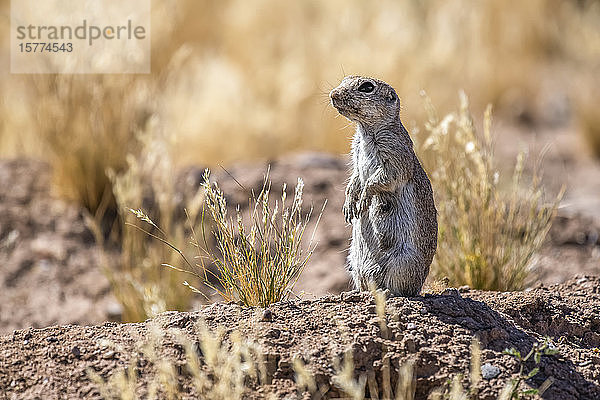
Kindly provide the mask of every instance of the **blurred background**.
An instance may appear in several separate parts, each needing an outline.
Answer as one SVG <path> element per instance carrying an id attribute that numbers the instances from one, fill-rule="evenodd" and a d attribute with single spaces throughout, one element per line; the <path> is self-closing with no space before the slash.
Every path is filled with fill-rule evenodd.
<path id="1" fill-rule="evenodd" d="M 166 193 L 170 190 L 155 183 L 175 181 L 176 172 L 189 165 L 212 166 L 273 160 L 302 150 L 341 154 L 348 153 L 352 128 L 329 104 L 328 93 L 346 74 L 370 75 L 384 80 L 395 86 L 403 105 L 401 118 L 415 134 L 427 121 L 424 93 L 428 94 L 441 116 L 459 107 L 459 90 L 467 94 L 476 123 L 480 124 L 488 103 L 494 106 L 494 139 L 499 169 L 512 168 L 518 151 L 525 150 L 537 155 L 547 148 L 543 164 L 545 185 L 555 194 L 565 182 L 568 186 L 562 208 L 597 219 L 600 212 L 600 114 L 597 110 L 600 90 L 600 0 L 470 0 L 376 1 L 343 0 L 282 2 L 274 0 L 152 0 L 152 73 L 147 75 L 18 75 L 9 73 L 10 1 L 1 0 L 2 62 L 0 112 L 0 157 L 7 159 L 35 159 L 47 164 L 19 172 L 26 176 L 42 176 L 50 165 L 52 195 L 83 208 L 101 224 L 96 238 L 124 233 L 114 222 L 117 204 L 133 207 L 144 197 L 139 182 L 153 182 L 155 192 Z M 14 226 L 1 221 L 0 238 L 6 247 Z M 139 319 L 151 313 L 140 310 L 128 319 Z M 132 264 L 135 251 L 131 247 L 126 254 Z M 2 185 L 12 185 L 4 173 Z M 341 194 L 344 186 L 340 183 L 335 192 Z M 142 287 L 147 299 L 154 295 Z M 345 242 L 334 244 L 343 250 Z M 162 170 L 162 181 L 155 175 Z"/>
<path id="2" fill-rule="evenodd" d="M 402 118 L 408 123 L 421 120 L 424 115 L 420 93 L 424 89 L 441 112 L 452 109 L 462 88 L 470 98 L 474 115 L 480 115 L 488 102 L 494 105 L 496 118 L 546 129 L 572 128 L 573 138 L 580 133 L 598 147 L 595 103 L 600 83 L 600 5 L 598 1 L 573 0 L 491 1 L 381 1 L 374 4 L 362 1 L 308 1 L 285 3 L 272 0 L 232 1 L 153 0 L 152 41 L 152 75 L 121 76 L 24 76 L 7 74 L 9 1 L 4 0 L 2 98 L 1 155 L 22 154 L 49 157 L 48 141 L 69 141 L 72 150 L 87 145 L 86 139 L 102 140 L 105 136 L 123 142 L 147 116 L 157 114 L 166 132 L 173 136 L 179 149 L 178 163 L 227 163 L 233 160 L 271 157 L 303 148 L 338 153 L 348 151 L 346 124 L 328 105 L 327 93 L 347 74 L 375 75 L 396 87 L 404 105 Z M 89 105 L 119 120 L 108 125 L 105 114 L 95 119 L 97 136 L 89 137 L 79 129 L 91 123 L 77 113 Z"/>

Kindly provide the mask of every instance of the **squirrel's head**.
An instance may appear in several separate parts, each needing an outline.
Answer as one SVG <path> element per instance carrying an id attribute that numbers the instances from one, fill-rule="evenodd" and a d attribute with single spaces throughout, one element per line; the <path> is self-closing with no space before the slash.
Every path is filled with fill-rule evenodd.
<path id="1" fill-rule="evenodd" d="M 331 102 L 338 112 L 352 121 L 372 126 L 381 125 L 386 125 L 393 122 L 399 118 L 400 106 L 400 101 L 394 89 L 386 83 L 377 79 L 358 76 L 347 76 L 342 81 L 339 86 L 333 89 L 330 93 Z"/>

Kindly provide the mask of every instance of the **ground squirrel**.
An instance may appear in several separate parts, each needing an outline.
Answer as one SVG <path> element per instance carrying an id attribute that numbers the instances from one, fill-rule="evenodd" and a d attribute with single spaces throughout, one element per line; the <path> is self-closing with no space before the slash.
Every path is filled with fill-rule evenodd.
<path id="1" fill-rule="evenodd" d="M 413 296 L 418 295 L 427 276 L 437 245 L 437 217 L 431 184 L 413 149 L 413 143 L 400 119 L 400 101 L 394 89 L 384 82 L 376 79 L 357 76 L 347 76 L 330 94 L 332 104 L 340 114 L 357 124 L 351 150 L 353 169 L 351 177 L 346 189 L 346 198 L 343 211 L 347 223 L 352 223 L 353 229 L 348 268 L 357 289 L 366 290 L 372 281 L 379 289 L 388 289 L 392 295 Z"/>

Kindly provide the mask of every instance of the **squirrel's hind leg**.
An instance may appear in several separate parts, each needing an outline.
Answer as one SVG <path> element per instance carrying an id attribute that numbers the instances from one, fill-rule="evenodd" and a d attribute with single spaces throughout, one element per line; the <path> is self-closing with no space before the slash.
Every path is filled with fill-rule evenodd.
<path id="1" fill-rule="evenodd" d="M 383 288 L 389 289 L 392 295 L 406 296 L 408 297 L 417 296 L 421 290 L 429 271 L 429 268 L 417 251 L 410 245 L 405 245 L 392 252 L 387 255 L 385 275 L 382 278 L 382 284 Z"/>

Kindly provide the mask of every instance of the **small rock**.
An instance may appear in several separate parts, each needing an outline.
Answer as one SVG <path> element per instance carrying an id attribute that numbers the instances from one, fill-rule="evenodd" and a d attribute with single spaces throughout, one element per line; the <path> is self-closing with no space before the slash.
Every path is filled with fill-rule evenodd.
<path id="1" fill-rule="evenodd" d="M 48 259 L 43 259 L 39 261 L 37 265 L 38 269 L 43 273 L 47 273 L 52 269 L 53 265 Z"/>
<path id="2" fill-rule="evenodd" d="M 264 310 L 262 316 L 261 321 L 264 321 L 269 322 L 273 320 L 273 314 L 271 310 L 267 308 L 267 309 Z"/>
<path id="3" fill-rule="evenodd" d="M 486 363 L 481 366 L 481 370 L 482 378 L 487 380 L 495 378 L 500 375 L 500 371 L 499 367 L 496 366 L 489 363 Z"/>
<path id="4" fill-rule="evenodd" d="M 48 336 L 50 337 L 46 337 L 46 340 L 51 343 L 57 342 L 58 340 L 57 338 L 53 336 Z"/>
<path id="5" fill-rule="evenodd" d="M 581 277 L 583 278 L 579 278 L 576 282 L 576 284 L 580 285 L 588 280 L 586 277 Z"/>
<path id="6" fill-rule="evenodd" d="M 407 337 L 405 340 L 404 345 L 405 350 L 410 353 L 415 353 L 417 349 L 417 345 L 415 340 L 411 337 Z"/>
<path id="7" fill-rule="evenodd" d="M 12 249 L 15 244 L 17 243 L 17 239 L 18 239 L 20 235 L 19 231 L 15 230 L 11 230 L 2 244 L 1 242 L 0 245 L 4 246 L 8 249 Z"/>
<path id="8" fill-rule="evenodd" d="M 75 357 L 79 358 L 81 354 L 81 352 L 78 346 L 74 346 L 71 350 L 71 352 Z"/>
<path id="9" fill-rule="evenodd" d="M 470 286 L 466 285 L 465 285 L 458 287 L 458 291 L 461 293 L 464 293 L 469 291 L 471 290 Z"/>
<path id="10" fill-rule="evenodd" d="M 587 241 L 587 236 L 585 232 L 576 232 L 574 236 L 575 241 L 580 245 L 585 245 Z"/>
<path id="11" fill-rule="evenodd" d="M 416 324 L 411 322 L 407 324 L 407 330 L 415 330 L 417 326 L 416 325 Z"/>
<path id="12" fill-rule="evenodd" d="M 115 352 L 113 351 L 107 351 L 107 352 L 103 354 L 102 358 L 106 360 L 114 358 L 115 354 Z"/>

